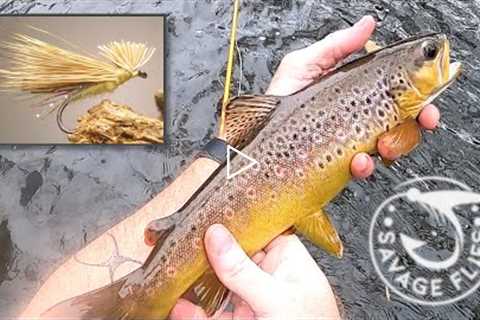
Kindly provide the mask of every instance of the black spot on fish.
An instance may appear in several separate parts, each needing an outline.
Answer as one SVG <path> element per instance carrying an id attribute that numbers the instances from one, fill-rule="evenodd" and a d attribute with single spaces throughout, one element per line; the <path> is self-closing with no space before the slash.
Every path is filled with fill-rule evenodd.
<path id="1" fill-rule="evenodd" d="M 382 75 L 382 73 L 383 73 L 381 69 L 377 69 L 376 71 L 378 75 Z"/>
<path id="2" fill-rule="evenodd" d="M 368 116 L 370 114 L 370 110 L 369 109 L 365 109 L 363 110 L 364 114 Z"/>
<path id="3" fill-rule="evenodd" d="M 305 104 L 301 104 L 300 107 L 301 108 L 305 108 Z"/>
<path id="4" fill-rule="evenodd" d="M 394 115 L 394 120 L 397 121 L 398 121 L 398 116 L 396 115 Z"/>
<path id="5" fill-rule="evenodd" d="M 290 144 L 289 146 L 290 150 L 294 150 L 295 148 L 294 144 Z"/>
<path id="6" fill-rule="evenodd" d="M 289 159 L 290 155 L 288 151 L 284 151 L 283 154 L 287 159 L 288 157 Z"/>
<path id="7" fill-rule="evenodd" d="M 270 174 L 267 172 L 265 173 L 264 174 L 265 178 L 268 178 L 266 179 L 270 178 Z"/>
<path id="8" fill-rule="evenodd" d="M 383 110 L 379 109 L 377 112 L 380 117 L 383 118 L 385 116 L 385 112 Z"/>
<path id="9" fill-rule="evenodd" d="M 345 99 L 340 99 L 340 102 L 343 106 L 346 102 Z"/>
<path id="10" fill-rule="evenodd" d="M 370 98 L 368 96 L 365 101 L 366 101 L 367 104 L 371 104 L 372 102 Z"/>
<path id="11" fill-rule="evenodd" d="M 352 100 L 350 103 L 352 107 L 355 107 L 356 105 L 356 101 Z"/>
<path id="12" fill-rule="evenodd" d="M 385 109 L 388 110 L 390 110 L 390 104 L 386 102 L 384 102 L 384 104 L 383 104 Z"/>
<path id="13" fill-rule="evenodd" d="M 335 121 L 336 120 L 336 116 L 334 115 L 332 115 L 331 118 L 332 121 Z"/>
<path id="14" fill-rule="evenodd" d="M 321 118 L 322 117 L 325 115 L 325 112 L 321 110 L 318 112 L 318 114 Z"/>
<path id="15" fill-rule="evenodd" d="M 315 101 L 316 97 L 314 96 L 312 96 L 311 99 L 312 102 Z"/>
<path id="16" fill-rule="evenodd" d="M 162 263 L 166 263 L 167 261 L 167 259 L 163 254 L 160 258 L 160 259 Z"/>
<path id="17" fill-rule="evenodd" d="M 290 122 L 292 125 L 296 125 L 297 123 L 298 122 L 294 119 L 291 119 Z"/>
<path id="18" fill-rule="evenodd" d="M 354 112 L 352 116 L 353 118 L 353 119 L 357 120 L 359 117 L 358 113 L 356 112 Z"/>
<path id="19" fill-rule="evenodd" d="M 308 129 L 305 125 L 303 128 L 302 126 L 302 132 L 305 132 L 306 133 Z"/>
<path id="20" fill-rule="evenodd" d="M 195 232 L 197 229 L 198 228 L 194 225 L 192 225 L 191 230 L 193 232 Z"/>
<path id="21" fill-rule="evenodd" d="M 228 198 L 229 201 L 233 201 L 234 200 L 234 196 L 233 195 L 229 195 Z"/>
<path id="22" fill-rule="evenodd" d="M 319 122 L 316 123 L 316 128 L 319 129 L 322 127 L 321 123 Z"/>
<path id="23" fill-rule="evenodd" d="M 327 162 L 331 162 L 332 160 L 332 156 L 330 155 L 326 155 L 326 160 Z"/>
<path id="24" fill-rule="evenodd" d="M 307 113 L 306 115 L 305 113 L 305 118 L 308 119 L 309 119 L 311 115 Z"/>
<path id="25" fill-rule="evenodd" d="M 337 87 L 333 90 L 337 93 L 340 93 L 341 92 L 340 88 Z"/>
<path id="26" fill-rule="evenodd" d="M 324 166 L 323 162 L 319 161 L 318 160 L 317 164 L 319 168 L 324 169 L 325 166 Z"/>
<path id="27" fill-rule="evenodd" d="M 336 151 L 338 156 L 342 156 L 343 155 L 343 151 L 341 149 L 337 149 Z"/>
<path id="28" fill-rule="evenodd" d="M 402 79 L 399 80 L 401 84 L 404 84 L 404 80 Z"/>
<path id="29" fill-rule="evenodd" d="M 359 134 L 361 133 L 361 128 L 359 126 L 355 126 L 356 133 Z"/>
<path id="30" fill-rule="evenodd" d="M 297 140 L 298 138 L 298 136 L 295 132 L 292 136 L 293 141 L 294 140 Z"/>

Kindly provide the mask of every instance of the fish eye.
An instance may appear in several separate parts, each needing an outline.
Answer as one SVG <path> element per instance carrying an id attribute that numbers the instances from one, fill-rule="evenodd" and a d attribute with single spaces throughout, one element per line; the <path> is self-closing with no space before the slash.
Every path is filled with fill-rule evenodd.
<path id="1" fill-rule="evenodd" d="M 423 43 L 422 48 L 424 57 L 428 60 L 434 59 L 437 55 L 439 50 L 438 46 L 432 41 L 427 41 Z"/>

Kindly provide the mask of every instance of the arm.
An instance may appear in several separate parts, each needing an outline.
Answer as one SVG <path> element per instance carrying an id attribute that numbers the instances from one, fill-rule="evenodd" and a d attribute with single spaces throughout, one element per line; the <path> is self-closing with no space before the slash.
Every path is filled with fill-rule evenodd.
<path id="1" fill-rule="evenodd" d="M 204 158 L 200 158 L 195 161 L 162 192 L 132 215 L 114 226 L 68 259 L 55 271 L 49 277 L 36 294 L 21 317 L 37 317 L 44 311 L 56 303 L 109 284 L 114 280 L 118 279 L 137 268 L 141 265 L 148 255 L 151 249 L 144 244 L 143 237 L 143 231 L 148 222 L 173 213 L 180 208 L 218 166 L 217 162 Z M 107 261 L 115 254 L 121 256 L 115 260 Z"/>

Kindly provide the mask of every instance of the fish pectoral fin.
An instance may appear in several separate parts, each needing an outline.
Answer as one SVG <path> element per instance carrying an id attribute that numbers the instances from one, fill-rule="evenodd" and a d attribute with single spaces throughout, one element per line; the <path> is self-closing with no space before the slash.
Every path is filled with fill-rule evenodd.
<path id="1" fill-rule="evenodd" d="M 303 218 L 294 224 L 296 230 L 317 246 L 321 248 L 330 254 L 340 258 L 343 254 L 343 245 L 335 228 L 327 214 L 322 209 L 314 214 Z"/>
<path id="2" fill-rule="evenodd" d="M 249 143 L 259 130 L 263 127 L 273 110 L 277 107 L 281 100 L 281 97 L 262 95 L 245 95 L 232 98 L 226 107 L 225 120 L 225 138 L 228 143 L 235 147 L 241 147 Z"/>
<path id="3" fill-rule="evenodd" d="M 196 299 L 195 303 L 203 308 L 208 317 L 216 318 L 214 315 L 222 313 L 230 300 L 230 292 L 220 281 L 215 274 L 212 269 L 208 269 L 192 286 L 193 292 Z"/>
<path id="4" fill-rule="evenodd" d="M 383 160 L 386 165 L 391 164 L 393 159 L 400 156 L 405 155 L 412 151 L 414 148 L 420 144 L 422 138 L 421 131 L 417 122 L 415 119 L 408 119 L 403 123 L 397 126 L 386 132 L 379 137 L 379 140 L 384 147 L 388 150 L 388 154 Z"/>
<path id="5" fill-rule="evenodd" d="M 381 49 L 382 47 L 377 44 L 377 43 L 372 40 L 369 40 L 365 43 L 364 48 L 368 54 L 369 53 L 370 53 Z"/>
<path id="6" fill-rule="evenodd" d="M 144 242 L 149 246 L 154 246 L 158 243 L 163 241 L 174 228 L 175 225 L 174 215 L 161 218 L 149 222 L 144 230 Z"/>

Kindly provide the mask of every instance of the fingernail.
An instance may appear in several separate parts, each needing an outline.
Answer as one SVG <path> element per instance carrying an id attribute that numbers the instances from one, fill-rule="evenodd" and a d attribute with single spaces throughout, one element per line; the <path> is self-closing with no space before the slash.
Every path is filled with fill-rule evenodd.
<path id="1" fill-rule="evenodd" d="M 360 171 L 364 171 L 367 170 L 367 169 L 369 158 L 366 154 L 362 154 L 359 156 L 358 163 Z"/>
<path id="2" fill-rule="evenodd" d="M 219 224 L 215 224 L 210 227 L 207 232 L 207 239 L 209 246 L 212 250 L 215 255 L 220 256 L 224 255 L 228 251 L 230 250 L 233 244 L 233 240 L 232 236 L 228 230 L 223 226 Z"/>
<path id="3" fill-rule="evenodd" d="M 364 16 L 356 23 L 354 24 L 357 25 L 362 25 L 366 23 L 367 23 L 368 20 L 372 20 L 375 21 L 373 17 L 369 15 L 365 16 Z"/>

